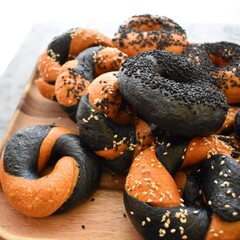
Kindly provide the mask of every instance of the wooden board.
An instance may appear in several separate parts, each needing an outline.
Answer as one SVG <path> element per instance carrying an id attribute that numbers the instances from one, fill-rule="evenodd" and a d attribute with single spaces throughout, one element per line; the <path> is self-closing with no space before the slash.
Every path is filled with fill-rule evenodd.
<path id="1" fill-rule="evenodd" d="M 134 228 L 127 216 L 123 203 L 123 189 L 125 180 L 125 176 L 117 175 L 107 171 L 103 173 L 100 186 L 90 199 L 85 202 L 81 205 L 63 214 L 40 219 L 28 218 L 17 212 L 10 206 L 4 196 L 1 188 L 0 193 L 0 238 L 17 240 L 20 239 L 108 239 L 133 239 L 137 240 L 141 238 Z M 35 69 L 27 85 L 24 93 L 20 101 L 0 146 L 0 154 L 1 154 L 8 139 L 19 129 L 28 125 L 37 124 L 55 124 L 69 127 L 77 131 L 76 124 L 70 120 L 64 112 L 60 108 L 57 103 L 46 99 L 42 97 L 35 85 L 34 81 L 38 76 L 37 70 Z"/>

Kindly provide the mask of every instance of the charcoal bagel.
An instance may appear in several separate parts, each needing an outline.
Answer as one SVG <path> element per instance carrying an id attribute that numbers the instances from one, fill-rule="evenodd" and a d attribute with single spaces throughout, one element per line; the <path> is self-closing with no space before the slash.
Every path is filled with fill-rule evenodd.
<path id="1" fill-rule="evenodd" d="M 197 135 L 204 136 L 214 133 L 221 127 L 226 117 L 227 111 L 229 107 L 225 97 L 215 84 L 208 74 L 194 64 L 187 61 L 187 59 L 179 55 L 159 50 L 154 50 L 142 53 L 127 59 L 119 71 L 119 89 L 124 97 L 140 114 L 150 122 L 153 122 L 160 129 L 182 136 L 192 137 Z"/>

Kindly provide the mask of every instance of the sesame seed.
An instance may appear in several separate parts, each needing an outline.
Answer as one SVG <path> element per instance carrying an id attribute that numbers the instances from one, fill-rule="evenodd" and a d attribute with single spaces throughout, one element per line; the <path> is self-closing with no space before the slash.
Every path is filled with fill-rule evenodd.
<path id="1" fill-rule="evenodd" d="M 129 212 L 131 213 L 129 214 L 134 215 L 134 212 L 132 211 Z"/>
<path id="2" fill-rule="evenodd" d="M 142 226 L 145 226 L 146 222 L 144 221 L 142 221 Z"/>
<path id="3" fill-rule="evenodd" d="M 165 222 L 164 225 L 165 228 L 168 228 L 169 226 L 169 224 Z"/>
<path id="4" fill-rule="evenodd" d="M 209 199 L 208 204 L 209 205 L 213 204 L 212 203 Z"/>
<path id="5" fill-rule="evenodd" d="M 237 216 L 238 215 L 238 211 L 237 213 L 236 211 L 232 213 L 233 216 Z"/>
<path id="6" fill-rule="evenodd" d="M 151 219 L 148 217 L 146 217 L 147 222 L 151 222 Z"/>
<path id="7" fill-rule="evenodd" d="M 182 223 L 186 223 L 187 221 L 187 219 L 185 218 L 180 218 L 180 222 Z"/>

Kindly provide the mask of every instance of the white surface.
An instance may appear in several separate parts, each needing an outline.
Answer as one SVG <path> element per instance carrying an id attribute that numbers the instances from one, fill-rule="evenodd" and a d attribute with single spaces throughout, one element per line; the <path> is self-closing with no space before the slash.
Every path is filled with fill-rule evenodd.
<path id="1" fill-rule="evenodd" d="M 147 13 L 152 14 L 163 15 L 172 19 L 179 24 L 186 23 L 221 23 L 240 24 L 240 13 L 239 15 L 240 5 L 239 0 L 201 0 L 197 1 L 175 0 L 118 0 L 69 0 L 65 1 L 57 0 L 42 0 L 38 1 L 32 0 L 9 0 L 5 1 L 1 1 L 0 10 L 0 27 L 1 31 L 0 46 L 0 76 L 1 76 L 16 52 L 18 50 L 34 23 L 39 22 L 48 22 L 52 21 L 69 22 L 81 22 L 89 27 L 91 26 L 95 27 L 106 26 L 113 21 L 119 24 L 132 15 L 143 14 Z"/>

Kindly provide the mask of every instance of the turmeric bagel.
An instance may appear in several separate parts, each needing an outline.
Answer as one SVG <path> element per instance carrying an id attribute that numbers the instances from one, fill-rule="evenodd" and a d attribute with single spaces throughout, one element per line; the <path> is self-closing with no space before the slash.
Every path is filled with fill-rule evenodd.
<path id="1" fill-rule="evenodd" d="M 197 67 L 194 63 L 189 62 L 183 57 L 179 55 L 159 50 L 153 50 L 130 57 L 125 61 L 119 72 L 119 89 L 123 96 L 133 107 L 139 113 L 148 121 L 153 123 L 160 129 L 178 135 L 190 137 L 198 135 L 203 136 L 216 132 L 222 125 L 225 119 L 229 107 L 225 97 L 221 91 L 213 84 L 213 80 L 202 69 Z"/>
<path id="2" fill-rule="evenodd" d="M 185 31 L 175 22 L 167 17 L 147 14 L 143 15 L 138 15 L 131 17 L 124 22 L 119 28 L 118 32 L 114 35 L 113 40 L 114 45 L 129 56 L 135 55 L 141 52 L 157 49 L 165 50 L 169 52 L 180 53 L 185 50 L 188 45 L 187 37 Z"/>
<path id="3" fill-rule="evenodd" d="M 49 44 L 47 48 L 41 55 L 38 61 L 38 69 L 41 76 L 45 81 L 50 82 L 54 82 L 59 74 L 60 69 L 63 64 L 67 61 L 75 58 L 80 52 L 89 47 L 96 45 L 110 46 L 113 47 L 112 40 L 108 37 L 96 30 L 87 28 L 72 28 L 65 32 L 60 35 L 56 36 Z"/>
<path id="4" fill-rule="evenodd" d="M 6 146 L 0 168 L 0 173 L 1 185 L 4 193 L 11 205 L 21 213 L 30 217 L 43 217 L 58 213 L 62 213 L 77 204 L 79 204 L 85 200 L 91 195 L 98 185 L 100 180 L 101 171 L 99 159 L 81 142 L 78 135 L 71 130 L 63 127 L 55 127 L 48 125 L 33 125 L 18 131 L 8 142 Z M 49 160 L 54 167 L 50 173 L 41 174 Z"/>

